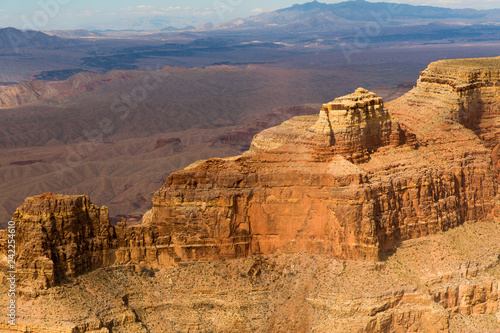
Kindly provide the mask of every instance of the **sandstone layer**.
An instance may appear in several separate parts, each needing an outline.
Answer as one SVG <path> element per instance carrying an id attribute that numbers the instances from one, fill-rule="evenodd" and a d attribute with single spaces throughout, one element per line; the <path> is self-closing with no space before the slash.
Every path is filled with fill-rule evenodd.
<path id="1" fill-rule="evenodd" d="M 500 129 L 498 123 L 498 119 L 500 107 L 500 57 L 495 58 L 486 58 L 443 60 L 432 63 L 421 73 L 416 87 L 404 96 L 390 103 L 391 114 L 399 119 L 416 133 L 421 141 L 453 144 L 455 135 L 460 135 L 453 125 L 457 123 L 462 125 L 471 130 L 482 140 L 484 145 L 490 150 L 493 163 L 498 175 L 500 170 L 499 157 Z M 464 147 L 455 147 L 459 149 Z"/>
<path id="2" fill-rule="evenodd" d="M 27 198 L 23 205 L 17 209 L 12 218 L 15 222 L 17 255 L 16 256 L 16 267 L 19 287 L 18 291 L 22 294 L 36 296 L 41 291 L 62 284 L 79 275 L 97 268 L 127 264 L 147 264 L 151 267 L 170 266 L 174 263 L 157 254 L 157 250 L 168 237 L 159 234 L 157 227 L 150 225 L 137 225 L 127 226 L 125 222 L 112 226 L 109 219 L 108 208 L 104 206 L 100 208 L 91 203 L 89 197 L 84 195 L 56 195 L 49 192 L 39 196 Z M 7 230 L 1 230 L 1 249 L 7 254 Z M 1 266 L 7 271 L 7 256 L 1 261 Z"/>
<path id="3" fill-rule="evenodd" d="M 461 123 L 466 118 L 453 116 L 462 107 L 461 114 L 468 115 L 468 106 L 458 103 L 464 87 L 456 90 L 450 80 L 428 79 L 447 66 L 431 64 L 422 76 L 416 88 L 392 104 L 390 112 L 375 94 L 359 87 L 356 92 L 323 105 L 318 115 L 296 117 L 256 135 L 248 152 L 240 156 L 202 161 L 169 176 L 165 184 L 154 196 L 153 209 L 144 216 L 142 225 L 128 227 L 121 224 L 111 228 L 105 207 L 102 212 L 83 197 L 85 218 L 75 213 L 73 201 L 60 196 L 59 213 L 50 212 L 52 195 L 27 200 L 13 217 L 20 227 L 22 238 L 30 241 L 42 238 L 43 244 L 35 257 L 30 253 L 20 256 L 29 258 L 25 268 L 42 267 L 34 257 L 45 258 L 53 263 L 47 274 L 27 273 L 28 279 L 37 280 L 42 277 L 40 284 L 44 288 L 60 282 L 64 277 L 99 266 L 128 263 L 146 264 L 152 267 L 168 266 L 179 262 L 236 258 L 256 254 L 288 253 L 304 250 L 337 258 L 379 260 L 382 252 L 405 240 L 416 238 L 453 228 L 467 221 L 481 220 L 493 210 L 497 189 L 496 177 L 489 151 L 478 137 Z M 66 234 L 58 231 L 59 238 L 54 240 L 38 229 L 57 230 L 63 222 L 68 226 L 74 223 L 87 225 L 87 230 Z M 90 240 L 81 251 L 93 251 L 89 263 L 60 264 L 80 255 L 81 239 Z M 413 120 L 414 114 L 428 116 L 422 124 Z M 447 103 L 441 102 L 438 84 L 442 84 Z M 493 69 L 497 60 L 482 60 Z M 456 81 L 468 76 L 458 71 Z M 452 91 L 460 97 L 451 98 Z M 96 255 L 94 248 L 103 251 Z M 481 96 L 480 89 L 474 96 Z M 76 247 L 77 251 L 66 249 Z"/>
<path id="4" fill-rule="evenodd" d="M 381 251 L 408 239 L 416 238 L 453 228 L 467 221 L 481 220 L 492 210 L 497 190 L 496 177 L 488 151 L 477 136 L 458 122 L 440 122 L 435 131 L 444 138 L 439 142 L 420 133 L 420 129 L 399 119 L 392 118 L 376 95 L 360 88 L 354 93 L 323 105 L 319 115 L 297 117 L 255 136 L 249 152 L 237 157 L 222 159 L 211 159 L 170 175 L 165 184 L 155 195 L 149 223 L 157 225 L 172 237 L 171 244 L 181 261 L 239 257 L 257 253 L 294 252 L 302 250 L 329 255 L 339 258 L 377 260 Z M 432 108 L 422 98 L 421 109 Z M 396 109 L 394 113 L 401 116 L 402 110 Z"/>
<path id="5" fill-rule="evenodd" d="M 92 204 L 87 196 L 68 196 L 45 194 L 37 197 L 28 198 L 12 217 L 16 223 L 16 246 L 19 250 L 16 262 L 16 266 L 19 271 L 19 280 L 31 282 L 29 286 L 35 290 L 48 288 L 59 284 L 69 278 L 110 263 L 106 258 L 106 250 L 111 247 L 112 233 L 109 223 L 108 212 L 106 208 L 100 209 Z"/>

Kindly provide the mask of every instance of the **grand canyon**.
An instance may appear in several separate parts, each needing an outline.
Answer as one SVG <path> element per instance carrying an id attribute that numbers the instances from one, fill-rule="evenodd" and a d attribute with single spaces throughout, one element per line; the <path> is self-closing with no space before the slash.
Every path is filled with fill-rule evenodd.
<path id="1" fill-rule="evenodd" d="M 20 325 L 13 329 L 3 324 L 3 332 L 133 332 L 206 331 L 400 332 L 415 331 L 439 332 L 474 331 L 494 332 L 500 328 L 498 311 L 499 263 L 498 150 L 499 144 L 497 119 L 500 101 L 500 57 L 433 61 L 421 74 L 414 89 L 389 103 L 363 87 L 325 103 L 311 115 L 297 116 L 255 135 L 248 151 L 233 157 L 204 159 L 170 175 L 152 199 L 152 209 L 144 214 L 142 221 L 128 225 L 126 218 L 112 226 L 108 208 L 95 206 L 88 196 L 46 193 L 26 199 L 13 215 L 17 230 Z M 2 253 L 6 253 L 8 231 L 2 230 Z"/>
<path id="2" fill-rule="evenodd" d="M 102 27 L 114 24 L 125 28 L 44 29 L 0 28 L 0 317 L 0 332 L 64 333 L 263 332 L 444 332 L 500 332 L 500 76 L 499 9 L 457 9 L 356 0 L 329 4 L 316 1 L 268 11 L 256 8 L 253 16 L 227 19 L 236 6 L 218 6 L 220 21 L 188 26 L 196 17 L 150 16 L 128 21 L 93 23 Z M 142 5 L 120 11 L 144 11 L 155 7 Z M 158 8 L 164 14 L 184 9 L 180 7 Z"/>

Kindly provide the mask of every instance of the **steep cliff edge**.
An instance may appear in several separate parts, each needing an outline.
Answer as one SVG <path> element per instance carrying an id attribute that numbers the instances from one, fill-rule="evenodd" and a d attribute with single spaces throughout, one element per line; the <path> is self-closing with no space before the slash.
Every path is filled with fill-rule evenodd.
<path id="1" fill-rule="evenodd" d="M 446 232 L 405 242 L 382 262 L 344 261 L 325 256 L 306 253 L 278 254 L 208 262 L 198 262 L 157 270 L 149 270 L 141 267 L 117 266 L 100 269 L 82 275 L 59 287 L 51 288 L 35 298 L 17 297 L 18 317 L 16 326 L 10 326 L 5 322 L 0 322 L 0 332 L 71 333 L 82 332 L 152 332 L 156 333 L 198 331 L 235 332 L 390 332 L 496 332 L 500 327 L 498 320 L 498 304 L 500 236 L 500 224 L 486 221 L 481 223 L 468 223 Z M 5 284 L 0 284 L 0 293 L 6 295 Z M 1 306 L 0 315 L 5 316 L 6 307 Z"/>
<path id="2" fill-rule="evenodd" d="M 367 162 L 369 155 L 381 146 L 389 145 L 391 140 L 391 121 L 388 111 L 384 106 L 383 100 L 374 93 L 359 87 L 354 93 L 338 98 L 331 102 L 323 104 L 315 124 L 309 127 L 304 127 L 297 122 L 291 123 L 291 127 L 283 126 L 263 131 L 254 138 L 251 145 L 251 152 L 256 153 L 279 148 L 286 144 L 297 145 L 303 145 L 313 147 L 317 150 L 322 150 L 331 155 L 338 154 L 355 163 Z M 395 145 L 401 144 L 397 138 Z"/>
<path id="3" fill-rule="evenodd" d="M 137 225 L 127 226 L 124 221 L 116 226 L 110 224 L 108 208 L 104 206 L 100 208 L 92 204 L 88 196 L 82 195 L 61 195 L 46 193 L 38 196 L 27 198 L 23 204 L 17 209 L 12 218 L 15 223 L 16 256 L 15 264 L 19 286 L 18 292 L 25 295 L 37 296 L 39 292 L 64 283 L 77 276 L 95 269 L 114 265 L 137 264 L 146 264 L 150 267 L 170 266 L 174 263 L 171 255 L 165 258 L 158 254 L 156 249 L 169 240 L 168 235 L 159 234 L 157 227 L 149 225 Z M 3 253 L 7 254 L 8 230 L 0 230 L 0 247 Z M 2 272 L 7 271 L 7 258 L 5 254 L 0 263 Z"/>
<path id="4" fill-rule="evenodd" d="M 432 63 L 422 72 L 415 88 L 397 100 L 387 103 L 392 115 L 396 117 L 416 134 L 420 141 L 432 143 L 453 143 L 456 135 L 461 135 L 453 125 L 458 123 L 473 131 L 491 152 L 492 161 L 499 176 L 500 174 L 499 156 L 500 130 L 498 119 L 500 108 L 500 57 L 494 58 L 480 58 L 443 60 Z M 452 149 L 464 149 L 458 145 Z"/>
<path id="5" fill-rule="evenodd" d="M 13 220 L 16 221 L 16 246 L 18 250 L 16 267 L 19 272 L 18 279 L 23 282 L 22 286 L 33 292 L 58 285 L 70 278 L 99 267 L 111 264 L 107 250 L 112 247 L 114 229 L 110 225 L 107 208 L 99 208 L 92 204 L 87 196 L 67 196 L 47 193 L 36 197 L 27 198 L 23 205 L 19 207 L 13 216 Z"/>
<path id="6" fill-rule="evenodd" d="M 456 78 L 451 80 L 453 69 L 433 63 L 423 73 L 415 89 L 386 107 L 381 98 L 361 87 L 353 93 L 323 105 L 318 115 L 296 117 L 256 135 L 248 152 L 240 156 L 204 161 L 170 175 L 165 184 L 154 196 L 152 210 L 146 214 L 142 224 L 128 227 L 123 224 L 111 228 L 105 207 L 102 212 L 91 205 L 88 198 L 82 198 L 87 216 L 81 223 L 81 213 L 75 213 L 73 199 L 56 196 L 58 204 L 51 203 L 51 195 L 28 199 L 12 218 L 19 224 L 21 238 L 31 241 L 39 239 L 39 244 L 33 247 L 38 256 L 20 253 L 31 263 L 24 263 L 28 280 L 43 280 L 38 286 L 45 288 L 60 283 L 65 276 L 112 264 L 144 264 L 154 267 L 168 266 L 179 262 L 236 258 L 256 254 L 291 253 L 303 250 L 344 259 L 379 260 L 382 252 L 405 240 L 421 237 L 450 229 L 469 221 L 482 220 L 493 210 L 497 188 L 496 176 L 488 149 L 474 132 L 462 125 L 470 114 L 477 114 L 475 101 L 465 105 L 461 100 L 465 86 L 454 82 L 469 78 L 471 88 L 475 86 L 474 98 L 483 100 L 481 75 L 458 69 Z M 489 90 L 500 81 L 490 74 L 486 86 L 491 104 L 496 102 Z M 87 225 L 83 231 L 64 233 L 61 225 L 71 228 L 80 228 L 82 224 Z M 491 65 L 493 72 L 497 62 L 493 59 L 480 62 Z M 50 273 L 36 273 L 35 267 L 46 267 Z M 88 255 L 89 259 L 73 261 L 72 257 Z M 64 211 L 50 212 L 51 207 L 64 207 Z M 436 73 L 449 79 L 435 79 Z M 51 239 L 54 231 L 58 239 Z"/>
<path id="7" fill-rule="evenodd" d="M 420 129 L 406 123 L 404 116 L 395 120 L 376 95 L 360 88 L 354 93 L 323 105 L 319 115 L 297 117 L 255 135 L 249 152 L 238 157 L 210 160 L 170 175 L 163 187 L 154 196 L 150 223 L 157 225 L 171 235 L 171 245 L 182 260 L 209 260 L 219 258 L 232 258 L 254 254 L 305 251 L 330 255 L 338 258 L 379 260 L 380 252 L 404 240 L 421 237 L 484 218 L 493 208 L 497 185 L 488 150 L 477 136 L 458 122 L 442 122 L 430 132 L 443 140 L 437 141 L 421 135 Z M 427 110 L 426 99 L 419 99 L 423 109 Z"/>

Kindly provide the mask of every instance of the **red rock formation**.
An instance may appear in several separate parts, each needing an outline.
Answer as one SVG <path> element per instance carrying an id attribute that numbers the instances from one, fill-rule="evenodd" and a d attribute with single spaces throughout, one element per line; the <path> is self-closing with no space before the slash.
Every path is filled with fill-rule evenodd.
<path id="1" fill-rule="evenodd" d="M 73 277 L 91 269 L 110 264 L 112 261 L 107 251 L 112 245 L 113 230 L 110 225 L 107 208 L 104 207 L 100 209 L 92 204 L 87 196 L 66 196 L 47 193 L 36 197 L 27 198 L 23 205 L 14 214 L 13 219 L 16 223 L 16 246 L 18 250 L 16 267 L 19 272 L 19 279 L 29 281 L 28 286 L 34 289 L 44 289 L 59 284 L 69 277 Z"/>
<path id="2" fill-rule="evenodd" d="M 460 95 L 450 80 L 427 82 L 425 72 L 417 87 L 405 96 L 389 104 L 387 112 L 378 96 L 363 89 L 324 105 L 319 115 L 296 117 L 255 136 L 249 152 L 236 157 L 203 161 L 170 175 L 165 184 L 154 196 L 152 210 L 145 215 L 141 225 L 110 227 L 106 208 L 97 208 L 84 196 L 62 196 L 46 195 L 28 199 L 12 218 L 18 223 L 21 251 L 18 258 L 23 278 L 37 281 L 38 286 L 47 287 L 94 267 L 113 264 L 144 264 L 153 267 L 172 265 L 176 262 L 240 257 L 255 254 L 306 251 L 340 258 L 378 260 L 381 252 L 404 240 L 422 237 L 452 228 L 469 221 L 481 220 L 493 209 L 497 192 L 496 174 L 491 161 L 490 152 L 473 132 L 462 125 L 475 107 L 460 104 Z M 496 99 L 490 96 L 490 87 L 497 87 L 498 80 L 491 76 L 492 82 L 473 93 L 476 100 L 485 100 L 483 89 L 492 106 Z M 476 74 L 470 83 L 475 88 Z"/>
<path id="3" fill-rule="evenodd" d="M 125 222 L 113 227 L 110 223 L 107 206 L 100 208 L 92 204 L 86 195 L 60 195 L 46 193 L 38 196 L 29 198 L 17 209 L 12 218 L 15 223 L 15 236 L 17 253 L 15 265 L 20 286 L 19 292 L 36 295 L 37 291 L 49 288 L 60 284 L 71 278 L 94 269 L 113 265 L 138 264 L 146 264 L 151 267 L 174 265 L 174 253 L 167 251 L 163 254 L 158 252 L 165 244 L 169 244 L 170 236 L 159 233 L 158 227 L 151 225 L 127 226 Z M 7 253 L 7 230 L 0 230 L 0 245 L 1 253 Z M 3 260 L 0 266 L 5 266 L 8 262 Z"/>
<path id="4" fill-rule="evenodd" d="M 458 123 L 435 129 L 452 144 L 458 144 L 462 148 L 452 150 L 441 142 L 433 144 L 426 137 L 412 134 L 420 130 L 402 121 L 392 123 L 379 98 L 360 88 L 356 93 L 339 99 L 323 107 L 319 116 L 297 117 L 255 136 L 249 153 L 234 158 L 214 159 L 170 175 L 165 184 L 154 196 L 151 223 L 171 235 L 171 245 L 182 260 L 208 260 L 216 258 L 231 258 L 256 253 L 292 252 L 303 250 L 350 259 L 378 259 L 380 251 L 391 247 L 403 240 L 420 237 L 455 227 L 467 221 L 478 220 L 486 216 L 493 206 L 493 199 L 496 194 L 496 182 L 488 152 L 477 138 Z M 425 98 L 420 98 L 422 109 L 428 108 Z M 415 149 L 421 140 L 427 146 Z"/>
<path id="5" fill-rule="evenodd" d="M 324 150 L 331 154 L 340 154 L 350 161 L 357 163 L 369 161 L 369 155 L 379 147 L 389 144 L 391 137 L 391 121 L 387 111 L 384 107 L 382 99 L 375 94 L 359 87 L 353 94 L 341 97 L 323 105 L 316 123 L 307 129 L 300 127 L 299 131 L 282 128 L 281 132 L 273 128 L 256 136 L 252 142 L 251 151 L 256 152 L 274 149 L 280 147 L 285 143 L 290 143 L 295 138 L 300 138 L 300 144 L 313 147 L 317 150 Z"/>
<path id="6" fill-rule="evenodd" d="M 151 222 L 172 235 L 172 245 L 183 260 L 197 260 L 234 257 L 255 253 L 291 252 L 303 250 L 351 259 L 378 259 L 379 251 L 390 247 L 403 240 L 424 236 L 454 227 L 468 220 L 475 220 L 485 216 L 491 207 L 489 203 L 495 194 L 493 175 L 486 165 L 446 170 L 427 168 L 409 175 L 396 174 L 380 180 L 381 174 L 371 177 L 342 158 L 319 161 L 312 156 L 303 155 L 301 160 L 293 161 L 297 156 L 283 154 L 286 163 L 277 167 L 281 163 L 271 154 L 263 153 L 257 156 L 242 157 L 234 160 L 211 160 L 195 168 L 172 174 L 164 186 L 154 197 Z M 482 189 L 473 189 L 479 184 L 484 184 Z"/>
<path id="7" fill-rule="evenodd" d="M 417 133 L 421 133 L 421 139 L 425 139 L 431 131 L 437 132 L 432 137 L 445 135 L 446 131 L 440 131 L 437 126 L 445 126 L 451 122 L 457 122 L 474 131 L 477 135 L 492 152 L 492 158 L 498 175 L 500 175 L 500 131 L 497 119 L 500 115 L 500 57 L 486 58 L 443 60 L 432 63 L 422 72 L 416 88 L 400 99 L 394 102 L 397 106 L 392 113 L 404 117 L 404 122 L 411 126 Z M 427 111 L 422 106 L 428 106 Z M 445 140 L 444 136 L 439 140 Z"/>
<path id="8" fill-rule="evenodd" d="M 358 162 L 366 162 L 369 158 L 369 154 L 381 146 L 387 145 L 389 143 L 391 131 L 391 124 L 389 115 L 387 111 L 384 107 L 382 98 L 378 97 L 374 94 L 362 88 L 358 88 L 355 93 L 338 98 L 331 102 L 323 105 L 320 111 L 319 119 L 312 128 L 316 132 L 325 134 L 329 137 L 327 141 L 335 147 L 334 152 L 345 156 L 348 160 Z"/>

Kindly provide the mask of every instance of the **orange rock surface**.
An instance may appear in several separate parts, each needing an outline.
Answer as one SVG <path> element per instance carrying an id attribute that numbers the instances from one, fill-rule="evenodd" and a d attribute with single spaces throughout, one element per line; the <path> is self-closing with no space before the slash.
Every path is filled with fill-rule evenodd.
<path id="1" fill-rule="evenodd" d="M 73 277 L 93 269 L 107 265 L 111 263 L 109 250 L 112 246 L 113 230 L 109 223 L 107 207 L 99 208 L 92 204 L 87 196 L 69 196 L 46 193 L 39 196 L 27 198 L 23 205 L 15 212 L 13 219 L 16 223 L 16 243 L 17 253 L 16 268 L 19 273 L 18 278 L 30 292 L 55 286 Z"/>
<path id="2" fill-rule="evenodd" d="M 396 103 L 393 112 L 385 110 L 381 98 L 361 88 L 353 94 L 339 98 L 323 106 L 319 115 L 297 117 L 255 136 L 249 152 L 241 156 L 223 159 L 213 159 L 172 174 L 154 197 L 150 221 L 172 236 L 171 245 L 181 260 L 210 260 L 218 258 L 231 258 L 259 253 L 294 252 L 302 250 L 330 255 L 338 258 L 378 260 L 380 251 L 387 249 L 404 240 L 421 237 L 455 227 L 467 221 L 481 220 L 492 210 L 497 189 L 495 173 L 487 150 L 479 138 L 458 122 L 447 123 L 440 121 L 432 133 L 444 139 L 439 142 L 420 133 L 423 126 L 414 127 Z M 424 97 L 419 99 L 423 112 L 433 108 Z"/>

